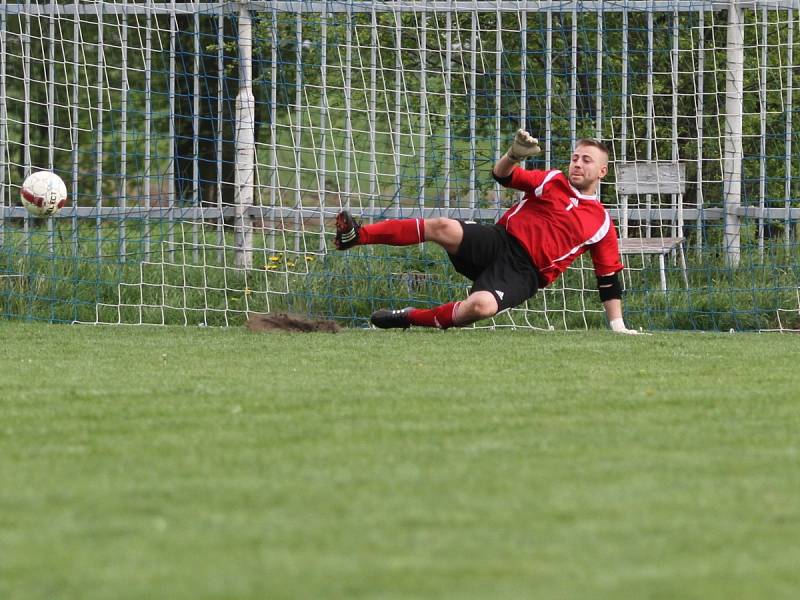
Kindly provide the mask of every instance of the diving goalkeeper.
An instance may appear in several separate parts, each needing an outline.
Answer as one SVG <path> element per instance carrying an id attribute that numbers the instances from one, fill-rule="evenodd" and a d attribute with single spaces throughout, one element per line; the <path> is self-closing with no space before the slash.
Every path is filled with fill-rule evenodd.
<path id="1" fill-rule="evenodd" d="M 495 225 L 486 225 L 467 220 L 445 218 L 388 220 L 360 226 L 346 210 L 337 214 L 335 245 L 340 251 L 363 244 L 411 245 L 431 241 L 444 248 L 456 270 L 474 283 L 465 300 L 450 302 L 431 309 L 381 309 L 371 315 L 372 324 L 380 328 L 406 328 L 412 325 L 443 328 L 467 325 L 521 304 L 558 278 L 579 255 L 589 251 L 594 266 L 599 294 L 611 329 L 618 333 L 637 334 L 636 330 L 628 329 L 623 320 L 619 274 L 622 268 L 614 223 L 596 195 L 598 183 L 608 172 L 608 149 L 597 139 L 581 139 L 576 143 L 566 176 L 559 170 L 542 171 L 521 169 L 517 164 L 540 152 L 539 141 L 523 130 L 519 129 L 509 150 L 494 165 L 492 175 L 500 185 L 524 192 L 524 197 L 504 213 Z"/>

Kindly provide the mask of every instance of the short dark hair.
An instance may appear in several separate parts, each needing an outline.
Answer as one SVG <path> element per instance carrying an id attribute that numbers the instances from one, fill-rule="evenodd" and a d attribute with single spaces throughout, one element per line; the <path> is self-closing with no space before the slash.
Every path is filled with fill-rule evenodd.
<path id="1" fill-rule="evenodd" d="M 610 157 L 610 152 L 607 146 L 601 141 L 595 138 L 582 138 L 576 141 L 574 148 L 577 148 L 581 146 L 591 146 L 599 149 L 605 153 L 607 157 Z"/>

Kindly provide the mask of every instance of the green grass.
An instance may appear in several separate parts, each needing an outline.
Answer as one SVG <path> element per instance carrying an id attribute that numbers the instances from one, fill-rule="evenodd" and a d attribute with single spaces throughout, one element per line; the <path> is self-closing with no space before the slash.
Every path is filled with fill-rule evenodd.
<path id="1" fill-rule="evenodd" d="M 197 328 L 106 328 L 0 322 L 0 598 L 255 598 L 794 598 L 800 582 L 800 502 L 800 415 L 796 370 L 800 353 L 795 335 L 666 334 L 627 338 L 603 332 L 565 334 L 512 331 L 349 331 L 336 335 L 249 334 L 246 330 Z"/>

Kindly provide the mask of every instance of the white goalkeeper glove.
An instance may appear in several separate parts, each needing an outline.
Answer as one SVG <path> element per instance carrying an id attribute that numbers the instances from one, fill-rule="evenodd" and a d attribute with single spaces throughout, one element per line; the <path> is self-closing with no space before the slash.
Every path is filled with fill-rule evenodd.
<path id="1" fill-rule="evenodd" d="M 519 129 L 516 134 L 513 142 L 506 155 L 509 159 L 515 162 L 519 162 L 536 155 L 541 152 L 538 140 L 530 135 L 526 130 Z"/>
<path id="2" fill-rule="evenodd" d="M 639 335 L 640 331 L 633 329 L 628 329 L 625 324 L 623 318 L 617 318 L 610 321 L 610 326 L 612 330 L 616 333 L 631 335 Z"/>

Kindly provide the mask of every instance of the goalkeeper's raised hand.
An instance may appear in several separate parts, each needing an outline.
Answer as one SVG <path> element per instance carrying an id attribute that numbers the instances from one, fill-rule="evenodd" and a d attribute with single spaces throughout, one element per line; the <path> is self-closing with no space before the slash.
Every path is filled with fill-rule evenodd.
<path id="1" fill-rule="evenodd" d="M 516 134 L 513 143 L 505 155 L 514 162 L 517 163 L 536 155 L 541 152 L 538 140 L 530 135 L 526 130 L 519 129 Z"/>

